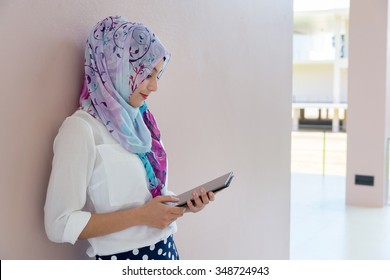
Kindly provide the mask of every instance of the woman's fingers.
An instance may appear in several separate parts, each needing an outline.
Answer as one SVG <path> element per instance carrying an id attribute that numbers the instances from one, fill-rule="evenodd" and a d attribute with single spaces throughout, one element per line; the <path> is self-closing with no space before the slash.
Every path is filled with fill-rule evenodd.
<path id="1" fill-rule="evenodd" d="M 178 207 L 172 206 L 165 204 L 168 202 L 177 202 L 178 200 L 177 198 L 170 196 L 158 196 L 149 201 L 144 207 L 145 211 L 144 212 L 146 223 L 147 225 L 161 229 L 163 229 L 173 222 L 177 220 L 177 218 L 183 216 L 185 209 Z"/>

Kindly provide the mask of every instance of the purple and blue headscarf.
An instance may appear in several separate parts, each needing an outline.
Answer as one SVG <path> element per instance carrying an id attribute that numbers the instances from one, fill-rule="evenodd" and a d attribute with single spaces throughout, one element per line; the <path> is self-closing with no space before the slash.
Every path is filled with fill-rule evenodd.
<path id="1" fill-rule="evenodd" d="M 88 38 L 85 50 L 85 71 L 84 82 L 80 96 L 80 104 L 81 108 L 103 123 L 112 136 L 128 151 L 138 155 L 144 165 L 149 181 L 149 189 L 153 197 L 160 195 L 166 183 L 166 154 L 160 140 L 160 132 L 153 116 L 145 103 L 139 108 L 132 107 L 129 103 L 129 97 L 146 78 L 160 61 L 164 59 L 164 69 L 171 55 L 151 30 L 142 24 L 130 22 L 121 16 L 106 18 L 97 24 Z"/>

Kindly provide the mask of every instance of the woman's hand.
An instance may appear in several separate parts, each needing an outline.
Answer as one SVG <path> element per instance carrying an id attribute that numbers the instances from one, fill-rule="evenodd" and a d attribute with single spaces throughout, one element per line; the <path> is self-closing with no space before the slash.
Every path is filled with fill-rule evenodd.
<path id="1" fill-rule="evenodd" d="M 142 213 L 142 220 L 144 224 L 153 227 L 160 229 L 164 229 L 170 224 L 175 221 L 180 217 L 182 217 L 185 211 L 185 207 L 177 207 L 166 204 L 169 203 L 177 203 L 180 199 L 170 196 L 157 196 L 151 200 L 141 207 Z"/>
<path id="2" fill-rule="evenodd" d="M 198 193 L 194 191 L 192 194 L 193 198 L 193 201 L 189 200 L 187 201 L 187 205 L 186 209 L 192 213 L 196 213 L 202 210 L 209 202 L 214 201 L 216 195 L 212 192 L 206 193 L 205 189 L 201 187 L 200 192 L 200 197 Z"/>

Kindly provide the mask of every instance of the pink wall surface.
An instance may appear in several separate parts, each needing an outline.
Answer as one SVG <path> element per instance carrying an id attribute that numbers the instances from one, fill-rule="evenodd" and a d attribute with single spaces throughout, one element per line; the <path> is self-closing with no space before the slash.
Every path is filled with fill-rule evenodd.
<path id="1" fill-rule="evenodd" d="M 232 169 L 237 175 L 231 189 L 218 195 L 218 199 L 205 211 L 196 215 L 188 214 L 178 222 L 179 228 L 176 238 L 182 259 L 287 259 L 289 255 L 291 87 L 292 39 L 292 0 L 254 0 L 211 1 L 151 0 L 146 1 L 126 0 L 64 0 L 1 0 L 0 5 L 0 58 L 1 110 L 2 128 L 0 170 L 0 259 L 86 259 L 86 242 L 78 242 L 75 246 L 49 242 L 44 231 L 43 208 L 52 161 L 52 143 L 62 121 L 76 109 L 83 71 L 83 49 L 86 38 L 93 25 L 106 16 L 119 14 L 131 20 L 142 22 L 151 27 L 173 54 L 172 59 L 159 85 L 159 91 L 149 103 L 159 123 L 169 157 L 170 171 L 170 188 L 178 193 Z"/>
<path id="2" fill-rule="evenodd" d="M 383 207 L 387 201 L 388 177 L 388 149 L 389 127 L 390 123 L 388 119 L 389 105 L 389 75 L 388 67 L 389 63 L 388 44 L 389 22 L 388 1 L 375 1 L 369 2 L 362 0 L 353 0 L 350 7 L 350 36 L 349 59 L 348 122 L 346 203 L 350 205 L 370 207 Z M 355 185 L 355 174 L 374 176 L 374 186 Z"/>

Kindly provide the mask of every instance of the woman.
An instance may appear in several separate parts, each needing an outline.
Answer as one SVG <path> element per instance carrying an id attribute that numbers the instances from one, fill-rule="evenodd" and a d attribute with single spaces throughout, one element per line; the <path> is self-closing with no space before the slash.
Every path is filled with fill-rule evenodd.
<path id="1" fill-rule="evenodd" d="M 154 119 L 145 102 L 157 88 L 157 83 L 170 58 L 170 54 L 155 35 L 144 25 L 130 22 L 122 17 L 108 17 L 97 24 L 90 35 L 85 48 L 85 78 L 80 97 L 80 108 L 64 121 L 54 142 L 54 156 L 45 207 L 45 227 L 49 239 L 55 242 L 68 242 L 73 244 L 79 239 L 88 239 L 91 246 L 87 251 L 88 256 L 98 259 L 179 259 L 172 235 L 178 230 L 175 221 L 187 211 L 197 212 L 214 199 L 214 194 L 201 190 L 200 198 L 194 192 L 194 202 L 188 201 L 186 208 L 171 205 L 178 201 L 167 189 L 167 167 L 166 154 L 160 138 L 160 132 Z"/>

